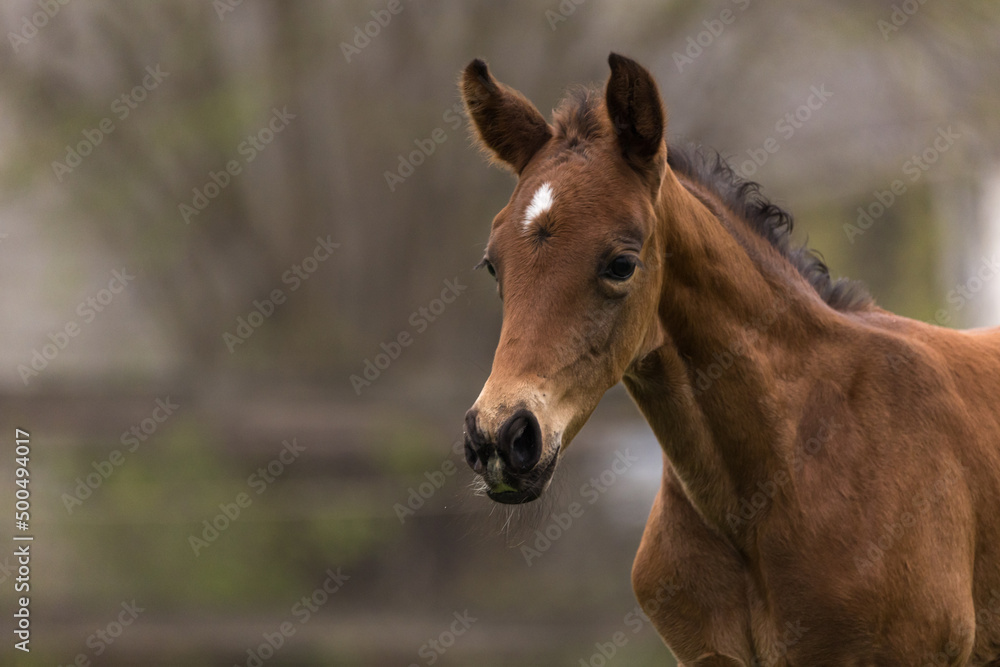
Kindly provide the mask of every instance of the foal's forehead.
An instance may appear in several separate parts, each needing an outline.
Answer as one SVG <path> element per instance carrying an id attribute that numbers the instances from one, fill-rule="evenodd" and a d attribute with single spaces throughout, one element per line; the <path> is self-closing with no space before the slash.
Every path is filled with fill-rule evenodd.
<path id="1" fill-rule="evenodd" d="M 576 168 L 546 170 L 521 180 L 507 206 L 496 222 L 511 227 L 510 231 L 520 234 L 577 231 L 626 231 L 620 227 L 643 227 L 643 207 L 626 183 L 614 175 Z"/>
<path id="2" fill-rule="evenodd" d="M 555 195 L 551 181 L 546 181 L 536 187 L 528 205 L 525 209 L 520 221 L 521 226 L 526 230 L 530 230 L 534 226 L 543 224 L 542 218 L 551 212 L 553 207 Z"/>

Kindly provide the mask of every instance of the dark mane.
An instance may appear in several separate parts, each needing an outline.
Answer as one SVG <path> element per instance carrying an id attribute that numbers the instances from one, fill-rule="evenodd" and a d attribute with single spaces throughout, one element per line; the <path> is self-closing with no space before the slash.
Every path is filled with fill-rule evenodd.
<path id="1" fill-rule="evenodd" d="M 716 194 L 728 208 L 746 221 L 752 229 L 781 253 L 807 280 L 828 305 L 840 311 L 865 310 L 874 304 L 872 297 L 860 283 L 846 279 L 832 279 L 828 268 L 820 256 L 805 245 L 795 246 L 791 243 L 793 220 L 790 214 L 767 199 L 762 193 L 758 183 L 742 179 L 717 152 L 699 148 L 681 148 L 672 145 L 668 149 L 668 163 L 674 171 L 704 186 Z"/>

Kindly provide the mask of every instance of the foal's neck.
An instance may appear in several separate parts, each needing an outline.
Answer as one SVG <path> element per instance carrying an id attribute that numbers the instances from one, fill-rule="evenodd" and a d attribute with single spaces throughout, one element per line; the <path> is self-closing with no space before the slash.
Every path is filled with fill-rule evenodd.
<path id="1" fill-rule="evenodd" d="M 681 182 L 668 169 L 662 184 L 658 203 L 659 239 L 665 256 L 664 279 L 658 312 L 666 343 L 631 367 L 624 382 L 651 426 L 692 501 L 706 519 L 738 540 L 745 526 L 731 521 L 742 499 L 749 499 L 761 484 L 787 471 L 792 437 L 780 416 L 787 413 L 787 389 L 803 371 L 814 343 L 836 327 L 836 317 L 783 255 L 722 205 L 716 196 L 695 183 Z"/>

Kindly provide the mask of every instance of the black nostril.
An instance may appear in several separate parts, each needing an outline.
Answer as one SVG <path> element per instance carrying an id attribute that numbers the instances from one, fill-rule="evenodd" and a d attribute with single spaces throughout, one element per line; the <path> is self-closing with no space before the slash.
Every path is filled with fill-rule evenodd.
<path id="1" fill-rule="evenodd" d="M 488 455 L 485 450 L 486 440 L 480 432 L 476 420 L 477 414 L 477 410 L 469 410 L 466 415 L 465 422 L 465 454 L 467 463 L 476 473 L 480 474 L 484 473 L 486 461 Z"/>
<path id="2" fill-rule="evenodd" d="M 541 454 L 542 442 L 539 424 L 532 412 L 522 409 L 511 416 L 501 428 L 498 439 L 498 450 L 505 463 L 513 472 L 522 473 L 529 471 L 538 463 Z"/>
<path id="3" fill-rule="evenodd" d="M 466 434 L 465 443 L 465 455 L 467 463 L 476 473 L 481 474 L 484 472 L 484 464 L 480 457 L 478 452 L 469 435 L 470 434 Z"/>
<path id="4" fill-rule="evenodd" d="M 465 447 L 465 455 L 468 465 L 477 473 L 483 473 L 483 466 L 474 447 L 470 441 L 469 436 L 466 434 Z"/>

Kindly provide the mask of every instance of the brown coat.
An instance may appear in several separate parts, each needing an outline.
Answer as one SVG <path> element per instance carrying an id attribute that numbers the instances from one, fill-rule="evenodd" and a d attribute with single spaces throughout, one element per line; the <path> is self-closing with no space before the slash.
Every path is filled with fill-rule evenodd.
<path id="1" fill-rule="evenodd" d="M 466 453 L 490 496 L 501 502 L 529 502 L 544 492 L 560 458 L 607 388 L 622 380 L 663 446 L 665 470 L 632 571 L 634 592 L 666 643 L 685 666 L 832 665 L 1000 665 L 1000 329 L 958 333 L 881 311 L 857 286 L 832 281 L 824 265 L 806 250 L 789 248 L 790 219 L 720 163 L 664 145 L 665 115 L 653 77 L 635 62 L 614 54 L 604 98 L 581 90 L 564 103 L 551 126 L 523 96 L 493 79 L 481 60 L 466 68 L 461 87 L 476 132 L 487 152 L 520 177 L 510 202 L 494 221 L 484 262 L 496 276 L 504 307 L 504 324 L 491 375 L 466 419 Z"/>

